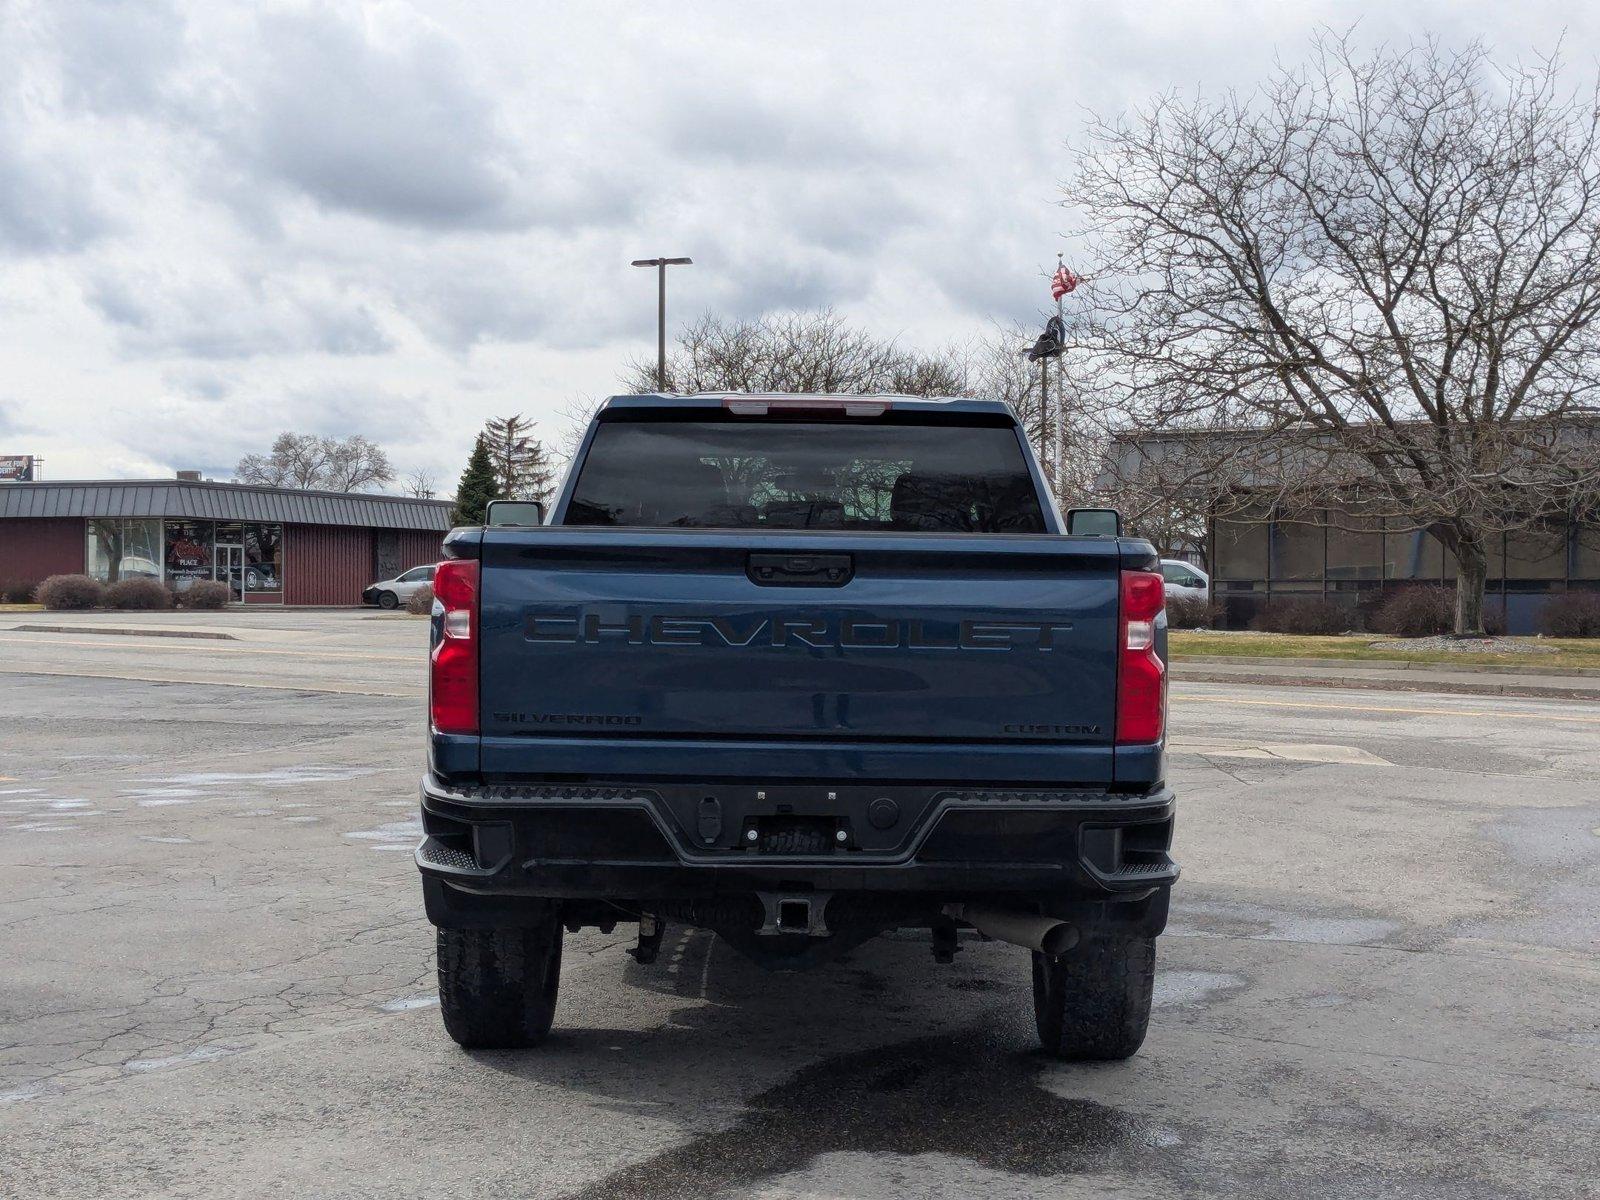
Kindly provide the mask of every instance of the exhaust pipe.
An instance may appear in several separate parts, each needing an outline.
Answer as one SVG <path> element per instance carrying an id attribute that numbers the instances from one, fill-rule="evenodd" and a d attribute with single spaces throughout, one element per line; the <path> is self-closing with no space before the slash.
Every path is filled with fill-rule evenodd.
<path id="1" fill-rule="evenodd" d="M 1054 957 L 1065 953 L 1075 947 L 1080 939 L 1080 931 L 1071 923 L 1057 918 L 978 905 L 951 904 L 945 907 L 946 915 L 965 921 L 987 937 L 1019 946 Z"/>

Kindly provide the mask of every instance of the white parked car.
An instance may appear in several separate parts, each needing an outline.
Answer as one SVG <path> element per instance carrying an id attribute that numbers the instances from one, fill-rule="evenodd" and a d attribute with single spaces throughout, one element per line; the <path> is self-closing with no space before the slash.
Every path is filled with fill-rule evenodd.
<path id="1" fill-rule="evenodd" d="M 1203 600 L 1208 598 L 1210 590 L 1210 578 L 1199 568 L 1181 560 L 1162 559 L 1160 565 L 1165 584 L 1165 594 L 1168 599 L 1179 597 Z"/>
<path id="2" fill-rule="evenodd" d="M 423 586 L 431 586 L 437 566 L 432 564 L 409 569 L 393 579 L 374 583 L 362 592 L 363 603 L 374 604 L 386 609 L 395 609 L 404 603 Z"/>

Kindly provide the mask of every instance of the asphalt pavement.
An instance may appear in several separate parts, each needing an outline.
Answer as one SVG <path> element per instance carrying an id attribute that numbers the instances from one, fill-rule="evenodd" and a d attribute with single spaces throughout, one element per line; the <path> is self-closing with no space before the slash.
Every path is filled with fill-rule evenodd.
<path id="1" fill-rule="evenodd" d="M 0 620 L 0 1196 L 1034 1197 L 1582 1197 L 1600 1185 L 1600 705 L 1575 701 L 1199 683 L 1175 685 L 1172 724 L 1183 878 L 1158 956 L 1157 1008 L 1146 1047 L 1129 1063 L 1058 1065 L 1035 1052 L 1025 952 L 971 941 L 948 967 L 934 963 L 923 938 L 887 937 L 810 974 L 768 975 L 704 934 L 673 929 L 655 967 L 633 964 L 626 929 L 568 937 L 556 1032 L 538 1052 L 463 1054 L 439 1026 L 431 940 L 411 859 L 422 742 L 422 621 L 363 613 L 249 613 Z M 231 634 L 227 640 L 164 636 L 187 627 Z M 26 624 L 64 624 L 65 632 L 18 632 Z"/>

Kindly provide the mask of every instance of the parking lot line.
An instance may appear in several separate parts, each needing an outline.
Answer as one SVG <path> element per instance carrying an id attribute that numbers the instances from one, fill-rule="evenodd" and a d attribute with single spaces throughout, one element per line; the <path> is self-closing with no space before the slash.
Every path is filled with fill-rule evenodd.
<path id="1" fill-rule="evenodd" d="M 83 671 L 67 671 L 26 667 L 0 667 L 0 674 L 124 680 L 128 681 L 300 692 L 367 696 L 410 699 L 420 697 L 423 693 L 421 687 L 412 691 L 390 691 L 365 688 L 346 688 L 307 684 L 277 684 L 240 681 L 234 678 L 184 678 Z"/>
<path id="2" fill-rule="evenodd" d="M 343 651 L 325 651 L 315 647 L 303 649 L 279 649 L 246 645 L 226 646 L 207 640 L 198 645 L 183 647 L 193 652 L 272 655 L 322 659 L 347 659 L 417 663 L 425 661 L 425 654 L 394 655 Z M 113 641 L 101 638 L 91 641 L 33 636 L 23 637 L 0 637 L 0 643 L 15 643 L 38 646 L 65 646 L 84 647 L 100 650 L 148 651 L 156 650 L 168 655 L 174 652 L 174 644 L 169 642 L 140 642 L 136 636 L 128 635 L 125 640 Z"/>

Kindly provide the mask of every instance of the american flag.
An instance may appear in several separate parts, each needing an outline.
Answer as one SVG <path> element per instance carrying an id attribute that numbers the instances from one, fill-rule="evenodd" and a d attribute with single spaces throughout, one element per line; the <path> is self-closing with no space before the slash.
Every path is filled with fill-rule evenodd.
<path id="1" fill-rule="evenodd" d="M 1058 300 L 1075 290 L 1081 281 L 1062 263 L 1051 279 L 1051 298 Z"/>

